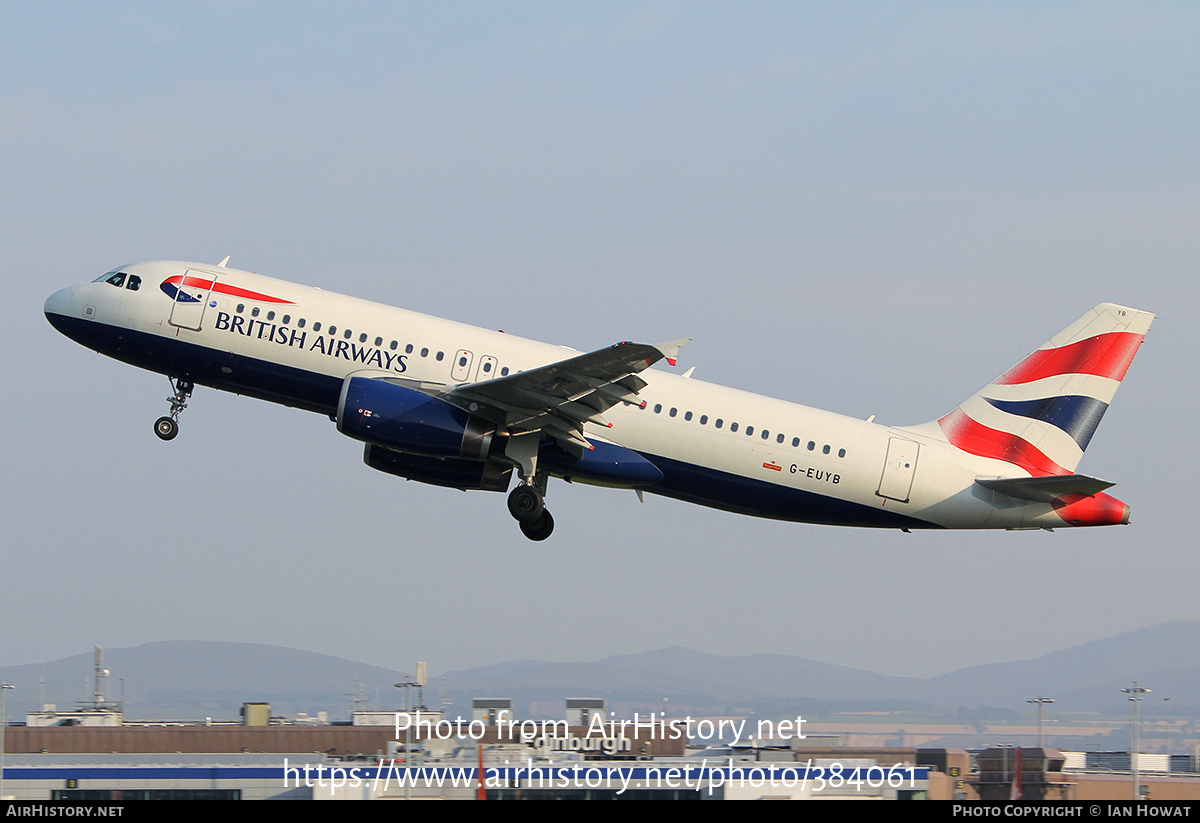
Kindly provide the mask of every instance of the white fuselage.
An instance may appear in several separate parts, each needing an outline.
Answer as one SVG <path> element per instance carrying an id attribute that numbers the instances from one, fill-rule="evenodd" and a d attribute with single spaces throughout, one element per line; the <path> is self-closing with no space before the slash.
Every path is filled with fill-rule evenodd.
<path id="1" fill-rule="evenodd" d="M 80 342 L 119 359 L 176 377 L 186 375 L 198 383 L 333 415 L 342 381 L 350 375 L 403 377 L 432 393 L 544 366 L 576 354 L 564 348 L 223 267 L 191 263 L 152 262 L 115 269 L 141 280 L 136 290 L 101 280 L 57 292 L 46 302 L 46 314 L 59 329 Z M 611 428 L 587 424 L 586 437 L 617 444 L 640 454 L 663 470 L 665 481 L 644 490 L 738 512 L 795 521 L 908 528 L 1014 528 L 1065 525 L 1049 504 L 1008 499 L 979 488 L 976 478 L 1028 476 L 1009 462 L 969 454 L 951 445 L 936 424 L 897 429 L 652 369 L 640 374 L 647 384 L 636 396 L 644 405 L 620 403 L 603 413 Z M 168 280 L 189 274 L 216 279 L 201 301 L 184 303 L 172 297 Z M 174 288 L 187 288 L 187 279 L 178 279 Z"/>

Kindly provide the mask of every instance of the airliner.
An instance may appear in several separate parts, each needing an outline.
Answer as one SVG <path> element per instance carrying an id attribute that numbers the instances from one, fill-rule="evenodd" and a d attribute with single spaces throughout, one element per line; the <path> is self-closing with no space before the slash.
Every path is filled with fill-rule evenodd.
<path id="1" fill-rule="evenodd" d="M 169 413 L 153 423 L 159 439 L 170 441 L 197 384 L 328 415 L 342 434 L 364 443 L 364 463 L 381 472 L 446 488 L 506 492 L 509 512 L 530 540 L 545 540 L 555 528 L 545 500 L 549 478 L 656 494 L 741 514 L 803 523 L 903 529 L 1048 529 L 1129 523 L 1130 507 L 1103 491 L 1114 484 L 1074 471 L 1155 317 L 1150 313 L 1112 304 L 1098 305 L 939 419 L 915 426 L 887 426 L 741 391 L 650 367 L 663 360 L 673 367 L 684 339 L 656 345 L 624 341 L 588 354 L 226 267 L 228 256 L 217 265 L 159 260 L 118 267 L 89 283 L 59 290 L 45 301 L 45 316 L 64 336 L 110 357 L 169 377 Z"/>

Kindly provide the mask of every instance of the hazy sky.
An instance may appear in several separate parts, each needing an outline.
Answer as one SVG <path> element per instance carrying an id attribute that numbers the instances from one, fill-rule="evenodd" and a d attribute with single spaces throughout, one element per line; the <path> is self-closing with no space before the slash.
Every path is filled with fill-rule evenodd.
<path id="1" fill-rule="evenodd" d="M 780 652 L 895 674 L 930 675 L 981 662 L 1018 659 L 1166 620 L 1200 619 L 1191 489 L 1196 430 L 1200 236 L 1200 6 L 1190 3 L 282 3 L 35 3 L 4 3 L 0 42 L 0 245 L 10 297 L 0 304 L 0 343 L 5 354 L 0 665 L 39 662 L 91 649 L 176 639 L 240 640 L 299 647 L 407 671 L 418 658 L 436 672 L 513 658 L 585 660 L 679 644 L 718 654 Z M 1115 301 L 1160 315 L 1079 470 L 1111 480 L 1133 511 L 1132 526 L 1050 533 L 874 532 L 761 521 L 648 496 L 552 482 L 548 498 L 558 529 L 546 544 L 524 540 L 497 494 L 441 490 L 370 471 L 360 448 L 320 416 L 198 388 L 175 442 L 160 443 L 150 426 L 166 410 L 167 380 L 89 352 L 54 332 L 41 313 L 46 295 L 126 262 L 163 258 L 216 262 L 228 254 L 234 266 L 582 349 L 692 336 L 679 361 L 699 378 L 888 423 L 909 424 L 936 418 L 1098 302 Z"/>

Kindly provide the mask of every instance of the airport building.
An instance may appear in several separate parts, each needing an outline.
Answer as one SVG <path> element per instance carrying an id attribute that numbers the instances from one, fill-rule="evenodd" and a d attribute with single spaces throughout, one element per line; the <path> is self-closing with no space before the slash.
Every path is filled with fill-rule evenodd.
<path id="1" fill-rule="evenodd" d="M 955 749 L 849 746 L 836 736 L 798 736 L 785 726 L 780 737 L 756 735 L 700 748 L 690 745 L 679 718 L 614 720 L 599 699 L 569 699 L 561 720 L 518 719 L 505 698 L 478 699 L 470 717 L 450 718 L 425 710 L 357 713 L 349 725 L 273 719 L 267 704 L 245 704 L 240 724 L 128 723 L 118 710 L 62 712 L 31 712 L 28 723 L 5 728 L 2 796 L 18 800 L 244 799 L 353 800 L 442 799 L 738 799 L 1009 800 L 1016 781 L 1023 799 L 1079 801 L 1133 799 L 1129 753 L 1065 753 L 1050 748 L 993 748 L 974 753 Z M 1200 799 L 1200 774 L 1185 770 L 1192 759 L 1142 755 L 1137 763 L 1143 794 L 1155 800 Z M 725 718 L 689 718 L 694 723 L 733 723 Z"/>
<path id="2" fill-rule="evenodd" d="M 269 703 L 244 702 L 238 722 L 134 721 L 126 718 L 121 703 L 104 700 L 102 650 L 96 649 L 94 698 L 62 713 L 49 706 L 27 714 L 25 724 L 4 727 L 0 736 L 0 798 L 29 801 L 103 801 L 145 799 L 289 799 L 312 800 L 475 799 L 741 799 L 1008 800 L 1018 791 L 1023 799 L 1072 801 L 1133 799 L 1135 774 L 1143 796 L 1161 800 L 1200 799 L 1199 758 L 1105 753 L 1063 753 L 1056 749 L 997 747 L 971 753 L 962 749 L 850 745 L 845 735 L 807 732 L 802 718 L 759 719 L 751 726 L 745 717 L 669 717 L 659 713 L 618 718 L 600 698 L 566 698 L 558 719 L 519 718 L 511 698 L 475 698 L 469 716 L 451 718 L 421 705 L 401 711 L 353 711 L 349 723 L 329 723 L 325 716 L 274 717 Z M 424 688 L 423 672 L 413 682 L 400 685 Z"/>

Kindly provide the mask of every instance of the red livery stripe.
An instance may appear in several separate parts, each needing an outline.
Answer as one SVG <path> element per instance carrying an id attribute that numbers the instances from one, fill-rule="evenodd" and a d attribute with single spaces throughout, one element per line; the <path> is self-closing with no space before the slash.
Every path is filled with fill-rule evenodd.
<path id="1" fill-rule="evenodd" d="M 1126 332 L 1110 332 L 1057 348 L 1036 351 L 996 380 L 996 384 L 1018 384 L 1063 374 L 1084 374 L 1095 375 L 1121 381 L 1143 340 L 1143 335 Z"/>
<path id="2" fill-rule="evenodd" d="M 1057 464 L 1032 444 L 1017 435 L 993 429 L 978 423 L 958 408 L 937 421 L 951 443 L 958 448 L 971 454 L 1005 461 L 1021 467 L 1035 476 L 1060 475 L 1071 474 L 1067 469 Z"/>
<path id="3" fill-rule="evenodd" d="M 164 282 L 183 285 L 189 287 L 207 289 L 236 298 L 282 304 L 294 304 L 293 301 L 286 300 L 219 282 L 214 285 L 213 278 L 207 277 L 175 275 L 166 279 Z"/>
<path id="4" fill-rule="evenodd" d="M 1104 493 L 1099 493 L 1088 496 L 1077 494 L 1066 494 L 1052 504 L 1057 514 L 1068 524 L 1078 526 L 1113 525 L 1128 523 L 1127 506 L 1123 502 Z"/>

